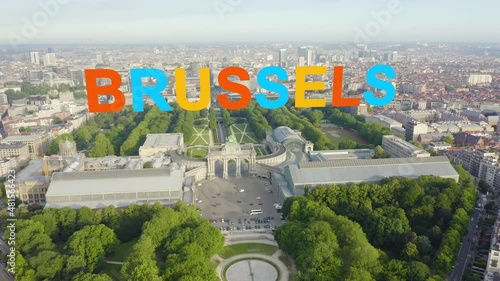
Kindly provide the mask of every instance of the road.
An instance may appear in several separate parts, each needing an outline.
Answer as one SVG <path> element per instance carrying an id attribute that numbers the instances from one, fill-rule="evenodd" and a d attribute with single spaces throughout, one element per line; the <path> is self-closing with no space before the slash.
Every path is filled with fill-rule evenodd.
<path id="1" fill-rule="evenodd" d="M 3 265 L 0 265 L 0 280 L 5 281 L 13 281 L 14 279 L 7 271 Z"/>
<path id="2" fill-rule="evenodd" d="M 223 122 L 217 122 L 217 134 L 218 142 L 221 143 L 225 143 L 227 134 L 226 131 L 225 126 Z"/>
<path id="3" fill-rule="evenodd" d="M 467 258 L 473 239 L 477 224 L 478 224 L 479 218 L 481 211 L 477 208 L 476 208 L 473 215 L 473 221 L 469 222 L 468 232 L 465 237 L 459 253 L 457 263 L 447 281 L 458 281 L 462 280 L 462 276 L 466 266 L 466 262 Z"/>
<path id="4" fill-rule="evenodd" d="M 0 280 L 5 281 L 10 281 L 15 279 L 7 272 L 6 268 L 2 265 L 0 265 Z M 8 254 L 10 250 L 10 249 L 3 239 L 2 239 L 4 232 L 3 234 L 3 230 L 1 231 L 0 232 L 0 251 L 6 254 Z"/>

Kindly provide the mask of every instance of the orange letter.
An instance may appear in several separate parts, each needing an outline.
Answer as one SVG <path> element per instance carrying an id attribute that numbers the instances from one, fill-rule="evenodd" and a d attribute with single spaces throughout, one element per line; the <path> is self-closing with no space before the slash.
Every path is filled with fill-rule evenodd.
<path id="1" fill-rule="evenodd" d="M 240 81 L 246 81 L 250 79 L 248 72 L 244 69 L 240 67 L 227 67 L 222 70 L 219 74 L 218 79 L 220 86 L 224 89 L 232 92 L 239 93 L 241 97 L 238 101 L 232 101 L 227 98 L 227 94 L 223 94 L 216 96 L 221 106 L 229 110 L 239 110 L 245 108 L 249 103 L 251 98 L 251 94 L 249 89 L 245 86 L 241 84 L 230 81 L 228 79 L 229 76 L 234 75 L 238 76 L 240 79 Z"/>
<path id="2" fill-rule="evenodd" d="M 121 78 L 118 72 L 108 69 L 85 69 L 85 77 L 88 101 L 89 112 L 116 112 L 122 109 L 126 102 L 124 95 L 119 89 L 121 85 Z M 112 95 L 114 98 L 114 103 L 110 104 L 99 104 L 99 95 Z M 111 80 L 110 85 L 102 86 L 97 85 L 97 78 L 107 78 Z"/>
<path id="3" fill-rule="evenodd" d="M 335 66 L 333 70 L 333 81 L 332 102 L 332 106 L 337 107 L 355 106 L 359 106 L 360 104 L 360 98 L 343 98 L 342 94 L 343 86 L 343 66 Z"/>
<path id="4" fill-rule="evenodd" d="M 186 91 L 186 76 L 184 68 L 176 68 L 174 71 L 175 75 L 176 91 L 176 96 L 177 102 L 181 108 L 191 111 L 199 111 L 205 108 L 209 105 L 210 99 L 210 68 L 200 68 L 200 99 L 195 102 L 189 102 Z"/>
<path id="5" fill-rule="evenodd" d="M 326 74 L 326 66 L 296 66 L 296 90 L 295 105 L 297 108 L 312 107 L 326 107 L 326 99 L 305 99 L 306 90 L 324 90 L 324 83 L 320 81 L 310 82 L 306 82 L 306 75 L 310 74 L 321 75 Z"/>

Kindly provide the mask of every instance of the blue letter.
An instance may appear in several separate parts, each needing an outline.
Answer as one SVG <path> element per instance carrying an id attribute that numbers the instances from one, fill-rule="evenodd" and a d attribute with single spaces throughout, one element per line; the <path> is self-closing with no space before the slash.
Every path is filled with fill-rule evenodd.
<path id="1" fill-rule="evenodd" d="M 269 66 L 260 70 L 257 76 L 257 81 L 260 87 L 267 90 L 275 92 L 278 94 L 278 99 L 274 100 L 268 100 L 264 93 L 260 93 L 256 94 L 256 99 L 259 105 L 267 109 L 274 109 L 279 108 L 283 106 L 287 103 L 289 97 L 289 93 L 287 87 L 279 83 L 274 82 L 267 80 L 267 76 L 272 75 L 276 75 L 278 78 L 278 80 L 288 80 L 288 76 L 286 72 L 283 68 L 276 66 Z"/>
<path id="2" fill-rule="evenodd" d="M 363 94 L 367 103 L 373 106 L 383 106 L 388 104 L 394 99 L 396 90 L 393 84 L 390 82 L 378 79 L 376 75 L 383 72 L 388 79 L 396 78 L 395 70 L 391 66 L 387 65 L 376 65 L 369 69 L 366 75 L 366 79 L 368 84 L 373 87 L 385 91 L 385 97 L 376 97 L 372 91 L 368 91 Z"/>
<path id="3" fill-rule="evenodd" d="M 166 87 L 168 83 L 168 79 L 164 72 L 158 69 L 149 68 L 145 68 L 141 69 L 130 69 L 130 75 L 131 85 L 133 104 L 133 110 L 136 112 L 144 112 L 143 95 L 149 95 L 161 111 L 172 111 L 172 109 L 161 93 Z M 156 84 L 152 86 L 143 86 L 142 82 L 142 78 L 156 78 Z"/>

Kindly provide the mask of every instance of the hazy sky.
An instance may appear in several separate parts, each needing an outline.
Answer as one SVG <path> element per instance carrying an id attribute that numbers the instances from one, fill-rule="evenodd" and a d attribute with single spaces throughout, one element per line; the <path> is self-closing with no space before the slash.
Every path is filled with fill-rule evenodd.
<path id="1" fill-rule="evenodd" d="M 10 43 L 11 37 L 29 44 L 46 43 L 98 43 L 156 44 L 188 42 L 277 42 L 281 41 L 298 42 L 355 42 L 356 29 L 365 30 L 371 21 L 381 28 L 368 38 L 371 42 L 384 41 L 500 41 L 500 20 L 498 16 L 500 9 L 500 1 L 496 0 L 290 0 L 189 0 L 175 1 L 171 0 L 153 1 L 121 0 L 1 0 L 0 5 L 0 44 Z M 401 11 L 392 14 L 388 24 L 382 21 L 377 22 L 372 14 L 383 10 L 390 14 L 388 7 L 391 1 L 399 2 Z M 45 13 L 40 3 L 66 3 L 57 5 L 59 12 L 51 14 Z M 27 28 L 29 22 L 34 23 L 35 31 Z M 43 25 L 44 14 L 48 19 L 47 24 Z"/>

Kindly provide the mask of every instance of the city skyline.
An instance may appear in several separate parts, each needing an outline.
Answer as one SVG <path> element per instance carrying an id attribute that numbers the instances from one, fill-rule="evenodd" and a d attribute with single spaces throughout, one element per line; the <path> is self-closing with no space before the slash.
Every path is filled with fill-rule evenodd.
<path id="1" fill-rule="evenodd" d="M 500 39 L 500 22 L 494 22 L 496 8 L 500 8 L 500 4 L 489 0 L 489 5 L 470 7 L 470 2 L 448 0 L 437 3 L 426 0 L 365 1 L 363 8 L 344 0 L 331 1 L 317 0 L 307 3 L 296 1 L 276 1 L 269 3 L 261 0 L 250 2 L 223 0 L 210 1 L 194 0 L 187 3 L 157 3 L 153 6 L 140 6 L 131 1 L 122 1 L 118 2 L 93 0 L 57 0 L 41 2 L 29 0 L 32 5 L 21 4 L 14 2 L 3 3 L 4 8 L 0 18 L 2 29 L 0 36 L 0 44 L 12 44 L 13 40 L 22 44 L 158 44 L 181 43 L 222 42 L 267 42 L 272 41 L 301 42 L 355 42 L 359 31 L 374 30 L 368 37 L 369 43 L 388 41 L 406 42 L 410 41 L 451 42 L 492 42 Z M 43 13 L 46 17 L 45 24 L 36 24 L 34 17 L 43 20 Z M 53 3 L 49 10 L 43 8 L 41 3 Z M 35 27 L 30 30 L 27 26 L 31 24 Z M 379 27 L 374 29 L 373 24 Z"/>

